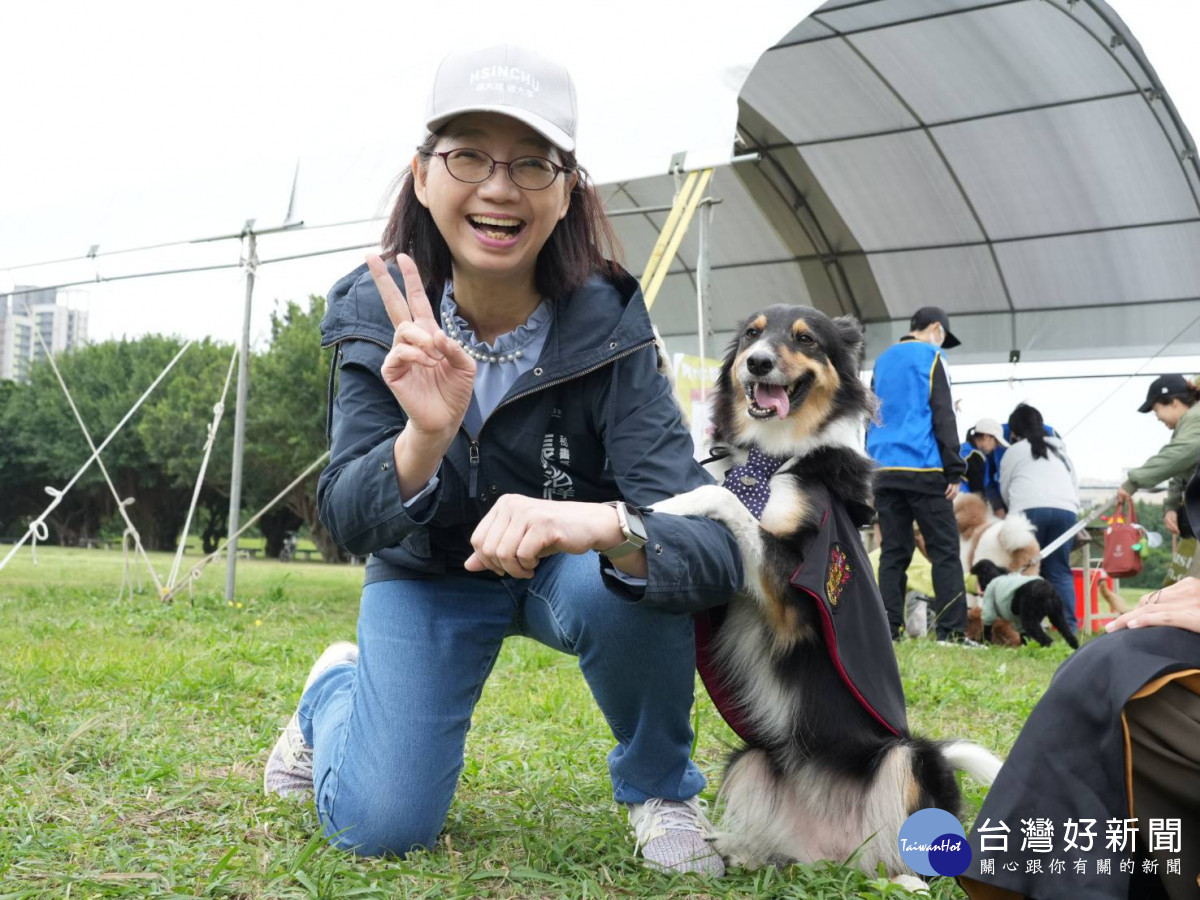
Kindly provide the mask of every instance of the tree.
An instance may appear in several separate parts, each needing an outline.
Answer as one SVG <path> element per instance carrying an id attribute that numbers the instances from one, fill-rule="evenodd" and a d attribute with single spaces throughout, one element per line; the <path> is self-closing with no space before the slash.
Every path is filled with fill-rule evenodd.
<path id="1" fill-rule="evenodd" d="M 121 498 L 135 497 L 129 512 L 148 549 L 173 549 L 194 492 L 214 414 L 230 365 L 232 346 L 207 340 L 196 342 L 101 455 Z M 325 451 L 327 376 L 332 351 L 320 349 L 319 324 L 326 306 L 322 297 L 311 297 L 306 307 L 291 301 L 273 314 L 270 346 L 251 358 L 243 494 L 246 507 L 256 512 Z M 16 529 L 20 520 L 39 514 L 49 501 L 44 486 L 62 487 L 91 453 L 49 364 L 34 365 L 29 384 L 0 383 L 0 531 Z M 55 357 L 97 446 L 181 348 L 182 340 L 153 335 L 133 340 L 105 341 Z M 210 553 L 224 534 L 230 486 L 236 391 L 231 383 L 192 524 Z M 73 544 L 104 529 L 123 529 L 115 503 L 98 467 L 94 463 L 47 519 L 58 543 Z M 305 522 L 327 562 L 343 556 L 316 516 L 316 471 L 258 521 L 271 553 L 278 553 L 286 533 Z"/>
<path id="2" fill-rule="evenodd" d="M 195 343 L 169 376 L 147 402 L 137 420 L 136 427 L 153 464 L 162 469 L 173 486 L 192 489 L 199 474 L 208 435 L 228 372 L 233 352 L 232 346 L 205 339 Z M 233 425 L 236 403 L 236 363 L 225 400 L 224 410 L 205 475 L 205 485 L 220 496 L 228 498 L 231 466 Z"/>
<path id="3" fill-rule="evenodd" d="M 34 517 L 46 506 L 50 499 L 42 489 L 49 482 L 49 476 L 27 456 L 23 417 L 30 405 L 22 393 L 31 389 L 26 385 L 4 379 L 0 384 L 0 488 L 0 535 L 16 537 L 22 521 Z"/>
<path id="4" fill-rule="evenodd" d="M 0 425 L 14 459 L 17 479 L 27 493 L 33 485 L 62 488 L 92 454 L 49 363 L 44 362 L 31 367 L 29 384 L 10 390 Z M 94 444 L 98 447 L 182 346 L 178 339 L 152 335 L 135 340 L 111 341 L 85 346 L 55 358 Z M 182 521 L 187 499 L 182 489 L 153 461 L 134 421 L 129 422 L 105 449 L 102 458 L 120 498 L 136 498 L 127 511 L 149 549 L 168 549 Z M 97 464 L 93 462 L 46 520 L 60 543 L 73 544 L 94 535 L 117 514 L 116 504 Z M 50 501 L 44 494 L 36 506 L 38 513 Z"/>
<path id="5" fill-rule="evenodd" d="M 267 351 L 253 358 L 247 411 L 246 496 L 258 509 L 327 450 L 326 421 L 328 376 L 333 351 L 321 349 L 319 326 L 325 310 L 325 298 L 311 295 L 306 309 L 292 300 L 272 314 L 271 342 Z M 344 556 L 317 517 L 316 490 L 319 469 L 298 486 L 281 502 L 306 524 L 325 561 L 340 561 Z"/>
<path id="6" fill-rule="evenodd" d="M 190 529 L 201 536 L 201 545 L 205 554 L 215 551 L 226 531 L 229 498 L 234 416 L 236 411 L 236 359 L 231 345 L 205 339 L 196 343 L 148 403 L 138 421 L 138 429 L 152 461 L 164 474 L 171 485 L 186 491 L 189 504 L 203 462 L 205 447 L 227 376 L 230 381 L 196 509 Z M 235 372 L 229 376 L 231 360 Z"/>

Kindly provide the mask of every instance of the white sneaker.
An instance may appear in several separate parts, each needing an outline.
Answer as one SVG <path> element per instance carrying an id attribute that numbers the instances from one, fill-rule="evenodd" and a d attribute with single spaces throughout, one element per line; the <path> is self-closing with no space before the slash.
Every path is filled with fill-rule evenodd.
<path id="1" fill-rule="evenodd" d="M 298 719 L 298 713 L 294 713 L 276 742 L 268 758 L 264 771 L 264 793 L 282 796 L 311 796 L 313 792 L 313 749 L 305 743 Z M 311 669 L 304 685 L 305 691 L 325 671 L 336 665 L 357 662 L 358 649 L 355 644 L 348 642 L 336 642 L 328 647 L 318 658 Z"/>
<path id="2" fill-rule="evenodd" d="M 340 641 L 332 644 L 324 650 L 314 663 L 305 681 L 303 690 L 307 690 L 324 671 L 336 665 L 344 663 L 357 663 L 358 657 L 358 649 L 356 644 L 346 641 Z"/>
<path id="3" fill-rule="evenodd" d="M 705 802 L 697 796 L 685 801 L 676 801 L 654 798 L 643 803 L 631 804 L 629 808 L 629 819 L 636 837 L 635 853 L 640 852 L 648 867 L 675 872 L 694 872 L 719 878 L 725 874 L 724 862 L 708 841 L 712 833 L 712 827 L 704 813 Z"/>
<path id="4" fill-rule="evenodd" d="M 928 884 L 923 880 L 915 876 L 902 874 L 894 876 L 890 879 L 891 883 L 897 884 L 912 893 L 928 896 L 930 893 Z"/>
<path id="5" fill-rule="evenodd" d="M 942 646 L 954 646 L 967 649 L 987 649 L 989 645 L 977 642 L 960 634 L 950 639 L 939 639 L 936 643 Z"/>

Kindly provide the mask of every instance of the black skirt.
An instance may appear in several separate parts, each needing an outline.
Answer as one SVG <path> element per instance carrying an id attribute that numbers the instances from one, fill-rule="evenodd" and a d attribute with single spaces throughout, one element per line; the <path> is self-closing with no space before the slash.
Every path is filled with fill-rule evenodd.
<path id="1" fill-rule="evenodd" d="M 1121 631 L 1088 642 L 1058 669 L 1047 691 L 1032 712 L 981 808 L 970 838 L 974 861 L 959 882 L 973 900 L 986 900 L 1017 895 L 1047 900 L 1129 898 L 1130 875 L 1120 869 L 1119 861 L 1138 854 L 1110 850 L 1106 842 L 1107 820 L 1130 818 L 1130 785 L 1127 780 L 1126 733 L 1121 710 L 1141 688 L 1169 673 L 1200 669 L 1200 634 L 1174 627 L 1154 627 Z M 1052 852 L 1039 852 L 1035 841 L 1025 850 L 1022 820 L 1049 820 L 1053 829 Z M 1074 849 L 1064 850 L 1065 822 L 1093 819 L 1095 836 L 1090 851 L 1082 851 L 1083 840 Z M 1065 871 L 1051 872 L 1048 867 L 1054 857 L 1065 861 Z M 1140 822 L 1138 849 L 1144 847 L 1147 822 Z M 1097 860 L 1110 860 L 1111 873 L 1098 872 Z M 1030 860 L 1040 860 L 1043 872 L 1030 871 Z M 991 859 L 991 871 L 983 875 L 980 864 Z M 1200 835 L 1183 834 L 1183 842 L 1199 840 Z M 1003 834 L 1007 836 L 1007 852 L 999 851 Z M 1077 860 L 1082 860 L 1083 873 L 1076 871 Z"/>

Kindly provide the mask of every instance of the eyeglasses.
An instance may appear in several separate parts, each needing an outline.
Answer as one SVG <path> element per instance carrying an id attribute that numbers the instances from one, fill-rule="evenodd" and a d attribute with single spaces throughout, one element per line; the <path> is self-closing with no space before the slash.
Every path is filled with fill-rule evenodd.
<path id="1" fill-rule="evenodd" d="M 437 152 L 433 154 L 443 159 L 450 175 L 461 182 L 475 184 L 489 180 L 497 165 L 506 166 L 510 180 L 519 188 L 531 191 L 544 190 L 552 185 L 560 173 L 569 169 L 540 156 L 525 156 L 506 162 L 495 159 L 483 151 L 469 148 L 460 148 L 449 151 Z"/>

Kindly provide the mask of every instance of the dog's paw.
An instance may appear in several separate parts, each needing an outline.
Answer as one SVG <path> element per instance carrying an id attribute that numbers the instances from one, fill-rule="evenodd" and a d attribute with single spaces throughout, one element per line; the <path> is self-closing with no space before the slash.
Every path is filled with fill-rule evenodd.
<path id="1" fill-rule="evenodd" d="M 750 848 L 733 833 L 718 831 L 705 838 L 716 852 L 721 856 L 727 867 L 745 869 L 755 869 L 760 868 L 764 865 L 764 861 L 750 851 Z"/>
<path id="2" fill-rule="evenodd" d="M 914 875 L 900 874 L 890 878 L 890 882 L 900 886 L 913 893 L 929 895 L 929 889 L 927 883 Z"/>
<path id="3" fill-rule="evenodd" d="M 732 494 L 717 485 L 705 485 L 682 494 L 656 502 L 650 507 L 656 511 L 680 516 L 687 515 L 712 516 L 714 511 L 720 506 L 723 499 L 721 495 L 727 495 L 732 498 Z"/>
<path id="4" fill-rule="evenodd" d="M 657 502 L 651 506 L 654 511 L 683 516 L 702 516 L 722 522 L 736 533 L 743 531 L 757 533 L 759 523 L 745 506 L 733 493 L 718 485 L 704 485 L 683 494 Z"/>

